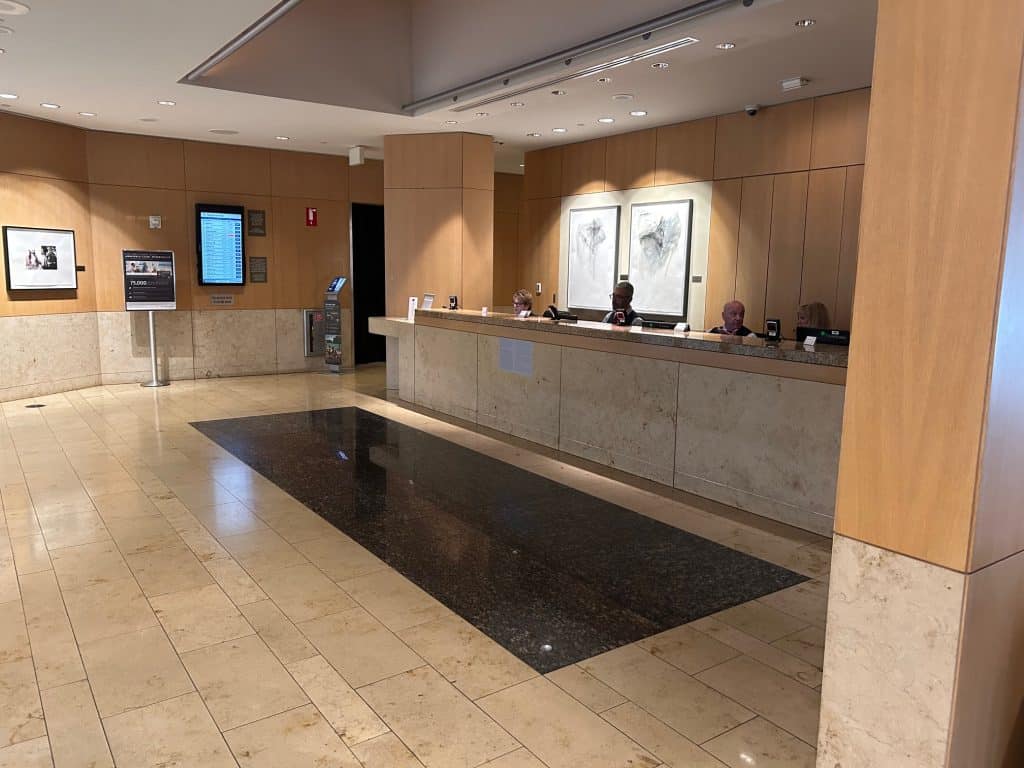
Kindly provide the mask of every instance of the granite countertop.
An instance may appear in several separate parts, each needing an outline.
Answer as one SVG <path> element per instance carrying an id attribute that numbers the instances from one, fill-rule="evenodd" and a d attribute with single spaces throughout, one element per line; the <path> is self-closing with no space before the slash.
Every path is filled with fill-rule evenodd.
<path id="1" fill-rule="evenodd" d="M 828 345 L 817 346 L 813 351 L 806 350 L 800 342 L 788 341 L 770 344 L 761 339 L 750 337 L 731 337 L 694 331 L 685 333 L 659 329 L 647 329 L 629 326 L 620 327 L 598 322 L 582 321 L 575 323 L 559 323 L 543 317 L 518 318 L 512 315 L 492 313 L 485 316 L 476 311 L 425 310 L 417 309 L 416 317 L 526 329 L 543 333 L 559 333 L 571 335 L 722 353 L 816 365 L 847 368 L 848 347 Z"/>

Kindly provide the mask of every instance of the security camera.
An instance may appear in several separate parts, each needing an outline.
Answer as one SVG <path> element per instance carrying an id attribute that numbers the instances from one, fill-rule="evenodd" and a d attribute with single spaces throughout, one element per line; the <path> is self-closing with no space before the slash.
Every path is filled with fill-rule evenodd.
<path id="1" fill-rule="evenodd" d="M 753 104 L 751 105 L 747 105 L 743 108 L 748 116 L 752 117 L 756 116 L 760 109 L 760 105 Z"/>

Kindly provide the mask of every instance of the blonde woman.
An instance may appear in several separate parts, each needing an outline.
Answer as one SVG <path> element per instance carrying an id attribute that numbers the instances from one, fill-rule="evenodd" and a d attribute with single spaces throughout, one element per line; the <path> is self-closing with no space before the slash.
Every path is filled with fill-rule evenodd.
<path id="1" fill-rule="evenodd" d="M 799 306 L 797 313 L 797 327 L 825 329 L 830 328 L 830 321 L 827 307 L 822 302 L 813 302 Z"/>

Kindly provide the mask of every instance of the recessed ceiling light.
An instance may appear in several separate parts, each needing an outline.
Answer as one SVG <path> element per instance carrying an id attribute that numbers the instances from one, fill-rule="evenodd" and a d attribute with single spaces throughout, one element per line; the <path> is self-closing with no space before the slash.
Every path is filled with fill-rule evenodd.
<path id="1" fill-rule="evenodd" d="M 286 141 L 290 140 L 290 137 L 286 136 L 282 136 L 278 135 L 280 136 L 275 136 L 275 139 L 281 141 Z"/>
<path id="2" fill-rule="evenodd" d="M 53 103 L 43 102 L 38 106 L 49 109 L 59 109 L 60 105 Z"/>
<path id="3" fill-rule="evenodd" d="M 647 116 L 648 112 L 643 110 L 635 110 L 630 112 L 630 116 L 635 117 L 642 117 Z"/>
<path id="4" fill-rule="evenodd" d="M 602 118 L 598 118 L 598 122 L 601 123 L 606 124 L 610 124 L 615 122 L 614 118 L 610 117 L 600 117 Z"/>
<path id="5" fill-rule="evenodd" d="M 527 133 L 527 136 L 533 138 L 540 137 L 541 135 L 540 133 L 536 132 Z"/>
<path id="6" fill-rule="evenodd" d="M 602 78 L 598 78 L 597 82 L 601 84 L 606 84 L 611 82 L 613 78 L 607 77 L 600 77 Z"/>
<path id="7" fill-rule="evenodd" d="M 23 15 L 29 13 L 30 9 L 28 6 L 21 2 L 17 2 L 17 0 L 0 0 L 0 15 L 5 16 Z"/>
<path id="8" fill-rule="evenodd" d="M 0 93 L 0 99 L 14 100 L 18 98 L 17 94 L 9 93 Z"/>
<path id="9" fill-rule="evenodd" d="M 481 118 L 489 116 L 489 113 L 485 112 L 479 112 L 475 113 L 475 117 Z"/>
<path id="10" fill-rule="evenodd" d="M 457 121 L 453 120 L 447 120 L 443 122 L 445 123 L 443 124 L 450 126 L 457 125 Z"/>
<path id="11" fill-rule="evenodd" d="M 163 106 L 168 106 L 168 107 L 177 105 L 175 101 L 167 100 L 158 100 L 156 104 Z"/>
<path id="12" fill-rule="evenodd" d="M 729 42 L 723 42 L 716 45 L 716 48 L 723 50 L 730 50 L 736 47 L 735 43 Z"/>
<path id="13" fill-rule="evenodd" d="M 631 100 L 635 97 L 631 94 L 624 93 L 621 93 L 613 95 L 612 99 L 618 101 L 624 101 Z"/>
<path id="14" fill-rule="evenodd" d="M 222 135 L 236 135 L 240 132 L 238 130 L 230 129 L 209 129 L 208 132 L 213 134 Z"/>
<path id="15" fill-rule="evenodd" d="M 520 163 L 519 166 L 521 168 L 525 168 L 525 163 Z"/>
<path id="16" fill-rule="evenodd" d="M 816 22 L 814 18 L 805 18 L 795 22 L 795 26 L 802 28 L 812 27 Z"/>
<path id="17" fill-rule="evenodd" d="M 651 64 L 651 68 L 658 69 L 667 69 L 670 65 L 666 62 L 655 62 Z"/>
<path id="18" fill-rule="evenodd" d="M 552 133 L 561 134 L 567 133 L 567 129 L 565 128 L 557 127 L 552 129 Z"/>
<path id="19" fill-rule="evenodd" d="M 81 116 L 86 117 L 95 117 L 96 113 L 84 111 L 77 113 Z"/>
<path id="20" fill-rule="evenodd" d="M 510 103 L 510 106 L 515 108 L 524 107 L 526 103 L 519 101 L 514 101 Z"/>
<path id="21" fill-rule="evenodd" d="M 557 89 L 551 91 L 551 94 L 557 96 L 561 96 L 566 95 L 567 92 L 565 90 Z"/>

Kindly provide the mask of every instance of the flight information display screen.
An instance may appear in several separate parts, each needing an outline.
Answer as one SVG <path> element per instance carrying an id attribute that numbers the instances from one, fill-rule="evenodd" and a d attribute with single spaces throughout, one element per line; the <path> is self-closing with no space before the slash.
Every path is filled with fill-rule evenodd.
<path id="1" fill-rule="evenodd" d="M 196 228 L 199 263 L 199 283 L 209 285 L 242 285 L 245 281 L 245 260 L 243 234 L 244 209 L 239 206 L 216 206 L 199 204 L 197 208 Z"/>

